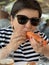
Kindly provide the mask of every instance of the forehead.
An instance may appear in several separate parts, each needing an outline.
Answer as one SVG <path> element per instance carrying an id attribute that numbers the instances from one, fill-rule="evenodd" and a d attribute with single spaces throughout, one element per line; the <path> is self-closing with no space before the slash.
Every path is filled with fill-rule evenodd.
<path id="1" fill-rule="evenodd" d="M 19 11 L 16 15 L 25 15 L 29 17 L 39 17 L 39 12 L 37 10 L 27 9 L 23 9 Z"/>

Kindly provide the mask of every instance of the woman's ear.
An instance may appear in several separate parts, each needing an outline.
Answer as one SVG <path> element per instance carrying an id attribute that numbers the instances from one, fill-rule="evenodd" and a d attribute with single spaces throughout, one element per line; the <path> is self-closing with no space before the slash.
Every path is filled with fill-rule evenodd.
<path id="1" fill-rule="evenodd" d="M 13 28 L 13 20 L 14 20 L 12 16 L 11 17 L 11 25 Z"/>
<path id="2" fill-rule="evenodd" d="M 11 15 L 11 26 L 14 31 L 14 22 L 13 24 L 14 20 L 14 19 Z"/>
<path id="3" fill-rule="evenodd" d="M 13 21 L 13 17 L 11 15 L 11 23 Z"/>

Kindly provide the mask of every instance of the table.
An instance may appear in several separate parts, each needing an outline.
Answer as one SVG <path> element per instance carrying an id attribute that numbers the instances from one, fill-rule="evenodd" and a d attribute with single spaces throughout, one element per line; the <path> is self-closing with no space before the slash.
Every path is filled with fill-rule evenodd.
<path id="1" fill-rule="evenodd" d="M 27 63 L 28 62 L 18 62 L 14 63 L 14 65 L 26 65 Z M 36 65 L 49 65 L 49 62 L 47 62 L 43 64 L 39 64 L 39 62 L 36 62 Z M 28 65 L 29 65 L 30 64 L 28 64 Z"/>
<path id="2" fill-rule="evenodd" d="M 14 63 L 14 65 L 26 65 L 28 63 L 26 62 L 18 62 Z"/>
<path id="3" fill-rule="evenodd" d="M 27 62 L 17 62 L 13 65 L 27 65 Z M 38 65 L 37 61 L 36 64 L 37 65 Z M 29 64 L 28 63 L 28 65 L 29 65 Z"/>

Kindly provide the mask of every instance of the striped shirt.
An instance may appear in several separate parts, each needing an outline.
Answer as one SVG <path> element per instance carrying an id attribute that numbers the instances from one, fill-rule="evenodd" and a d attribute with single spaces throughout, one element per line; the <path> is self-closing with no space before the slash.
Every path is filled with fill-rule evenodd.
<path id="1" fill-rule="evenodd" d="M 12 56 L 15 62 L 26 61 L 38 61 L 40 54 L 35 52 L 31 45 L 29 41 L 25 41 L 27 42 L 21 44 L 18 48 L 17 50 L 10 54 L 10 56 Z M 11 27 L 7 28 L 9 29 L 0 29 L 0 48 L 5 47 L 8 43 L 9 45 L 9 43 L 11 36 L 12 32 L 13 32 Z M 43 38 L 48 41 L 47 35 L 46 37 L 45 34 L 41 33 L 40 33 L 40 36 L 41 34 Z"/>

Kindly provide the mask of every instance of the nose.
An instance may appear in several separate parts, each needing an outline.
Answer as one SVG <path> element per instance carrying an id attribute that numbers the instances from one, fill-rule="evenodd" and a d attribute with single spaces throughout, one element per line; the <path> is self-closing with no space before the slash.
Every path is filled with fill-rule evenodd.
<path id="1" fill-rule="evenodd" d="M 26 28 L 31 29 L 32 26 L 29 19 L 28 21 L 25 25 Z"/>

